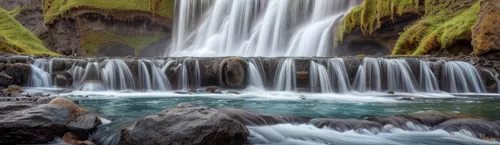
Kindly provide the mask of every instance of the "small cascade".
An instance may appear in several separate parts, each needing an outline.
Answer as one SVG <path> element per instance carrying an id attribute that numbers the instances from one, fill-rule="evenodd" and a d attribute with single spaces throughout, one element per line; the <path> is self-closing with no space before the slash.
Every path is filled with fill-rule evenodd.
<path id="1" fill-rule="evenodd" d="M 116 90 L 121 90 L 134 89 L 135 87 L 134 79 L 132 74 L 128 67 L 124 61 L 119 59 L 108 59 L 103 69 L 102 70 L 101 79 L 106 86 L 107 86 L 111 89 Z"/>
<path id="2" fill-rule="evenodd" d="M 153 90 L 164 91 L 172 90 L 172 88 L 170 82 L 162 69 L 161 67 L 160 69 L 160 65 L 156 64 L 158 65 L 152 65 L 151 68 L 151 76 L 152 82 L 151 80 Z M 162 62 L 161 64 L 163 64 Z"/>
<path id="3" fill-rule="evenodd" d="M 333 89 L 331 85 L 329 76 L 326 67 L 311 60 L 310 64 L 309 77 L 311 92 L 331 93 L 333 92 Z"/>
<path id="4" fill-rule="evenodd" d="M 252 87 L 258 90 L 265 90 L 265 88 L 264 84 L 262 80 L 262 77 L 255 61 L 256 60 L 251 59 L 248 64 L 249 64 L 248 72 L 249 76 L 248 79 L 249 87 Z"/>
<path id="5" fill-rule="evenodd" d="M 200 66 L 198 58 L 195 62 L 195 73 L 194 71 L 195 79 L 195 85 L 196 89 L 201 87 L 201 73 Z"/>
<path id="6" fill-rule="evenodd" d="M 359 66 L 358 69 L 356 76 L 354 80 L 353 86 L 356 90 L 361 92 L 372 91 L 382 91 L 380 66 L 377 60 L 378 59 L 370 58 L 364 58 L 363 61 L 362 65 Z"/>
<path id="7" fill-rule="evenodd" d="M 343 60 L 344 59 L 337 58 L 333 58 L 328 61 L 328 69 L 329 77 L 331 81 L 331 85 L 333 89 L 333 92 L 338 93 L 346 93 L 351 90 L 350 86 L 349 77 L 346 70 L 345 64 Z"/>
<path id="8" fill-rule="evenodd" d="M 357 91 L 363 92 L 370 91 L 385 91 L 389 90 L 391 91 L 412 92 L 416 92 L 414 85 L 414 77 L 408 64 L 405 60 L 401 59 L 385 59 L 365 58 L 362 65 L 358 68 L 358 72 L 355 78 L 354 87 Z"/>
<path id="9" fill-rule="evenodd" d="M 188 69 L 187 62 L 188 64 L 188 59 L 184 59 L 186 60 L 183 60 L 182 64 L 179 64 L 181 70 L 179 71 L 178 88 L 180 90 L 187 91 L 189 88 L 189 78 Z"/>
<path id="10" fill-rule="evenodd" d="M 51 87 L 52 85 L 51 81 L 52 83 L 51 75 L 47 72 L 43 69 L 45 69 L 45 65 L 47 61 L 46 59 L 37 59 L 30 67 L 31 71 L 30 76 L 30 78 L 28 82 L 28 87 Z"/>
<path id="11" fill-rule="evenodd" d="M 89 80 L 100 80 L 100 70 L 99 63 L 97 62 L 88 62 L 85 68 L 85 69 L 84 73 L 82 77 L 79 81 L 75 81 L 75 82 L 82 83 Z"/>
<path id="12" fill-rule="evenodd" d="M 73 85 L 78 85 L 82 79 L 85 73 L 85 69 L 82 67 L 75 64 L 77 63 L 73 64 L 71 69 L 67 71 L 67 72 L 71 74 L 73 79 Z"/>
<path id="13" fill-rule="evenodd" d="M 145 61 L 147 61 L 148 60 L 142 60 L 142 59 L 138 61 L 138 85 L 139 87 L 144 89 L 148 91 L 150 91 L 152 90 L 151 83 L 151 79 L 149 71 L 147 66 L 146 65 Z M 152 62 L 148 61 L 149 65 Z"/>
<path id="14" fill-rule="evenodd" d="M 76 86 L 76 90 L 83 91 L 105 91 L 107 90 L 104 84 L 103 84 L 99 81 L 94 81 L 90 80 L 92 81 L 87 81 L 82 83 L 82 84 L 77 87 Z"/>
<path id="15" fill-rule="evenodd" d="M 448 92 L 453 93 L 481 93 L 486 92 L 485 86 L 479 73 L 475 67 L 470 64 L 465 62 L 454 61 L 452 62 L 446 62 L 442 68 L 441 83 L 441 89 Z"/>
<path id="16" fill-rule="evenodd" d="M 421 91 L 430 92 L 435 92 L 439 91 L 439 86 L 437 82 L 437 80 L 434 74 L 430 68 L 429 69 L 428 62 L 427 62 L 420 60 L 419 65 L 420 73 L 419 80 L 419 84 Z"/>
<path id="17" fill-rule="evenodd" d="M 278 70 L 276 72 L 275 76 L 274 89 L 277 91 L 295 91 L 296 89 L 296 75 L 295 60 L 291 58 L 289 58 L 281 60 L 278 66 Z"/>

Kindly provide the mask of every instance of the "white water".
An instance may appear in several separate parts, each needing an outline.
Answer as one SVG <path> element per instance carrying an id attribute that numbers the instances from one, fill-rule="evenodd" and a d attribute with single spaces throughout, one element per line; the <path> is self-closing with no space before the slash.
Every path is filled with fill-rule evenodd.
<path id="1" fill-rule="evenodd" d="M 473 145 L 500 144 L 497 142 L 491 142 L 478 139 L 471 136 L 472 133 L 466 130 L 462 130 L 459 132 L 454 132 L 451 134 L 443 130 L 427 131 L 407 131 L 394 127 L 391 125 L 387 125 L 381 130 L 368 129 L 352 130 L 344 132 L 340 132 L 327 128 L 318 128 L 312 125 L 307 125 L 277 124 L 279 125 L 263 126 L 248 126 L 249 131 L 250 133 L 249 140 L 252 144 L 281 145 L 328 145 L 332 144 L 339 145 L 346 145 L 350 144 L 363 145 L 367 145 L 382 144 L 387 145 L 430 144 L 462 144 Z"/>
<path id="2" fill-rule="evenodd" d="M 211 57 L 216 56 L 333 56 L 330 51 L 332 46 L 333 34 L 333 24 L 340 16 L 359 3 L 359 1 L 339 0 L 184 0 L 176 2 L 176 18 L 174 23 L 173 42 L 167 49 L 165 56 L 207 56 Z"/>
<path id="3" fill-rule="evenodd" d="M 123 60 L 117 59 L 108 59 L 104 67 L 102 69 L 101 80 L 111 89 L 116 90 L 120 90 L 135 89 L 134 77 L 128 67 Z"/>
<path id="4" fill-rule="evenodd" d="M 251 60 L 252 61 L 249 61 L 248 73 L 246 74 L 249 74 L 248 80 L 248 84 L 250 89 L 254 89 L 256 91 L 261 91 L 265 90 L 265 88 L 264 84 L 262 80 L 262 77 L 257 66 L 255 61 Z M 248 88 L 247 89 L 248 91 Z"/>
<path id="5" fill-rule="evenodd" d="M 414 77 L 411 71 L 409 66 L 405 60 L 399 59 L 383 59 L 367 58 L 363 58 L 363 64 L 359 68 L 356 76 L 353 85 L 356 90 L 361 92 L 372 91 L 391 91 L 412 92 L 416 92 L 414 85 Z"/>
<path id="6" fill-rule="evenodd" d="M 434 74 L 427 64 L 428 63 L 421 60 L 419 62 L 420 75 L 419 78 L 420 87 L 421 91 L 430 92 L 435 92 L 439 91 L 439 86 L 437 82 L 437 80 Z"/>
<path id="7" fill-rule="evenodd" d="M 291 58 L 286 58 L 288 59 L 281 59 L 276 72 L 274 84 L 274 90 L 279 91 L 295 91 L 296 89 L 296 75 L 295 60 Z"/>
<path id="8" fill-rule="evenodd" d="M 139 87 L 144 89 L 148 91 L 150 91 L 152 90 L 151 83 L 151 79 L 149 71 L 145 63 L 146 60 L 139 60 L 138 63 L 138 79 Z M 151 63 L 150 61 L 147 62 Z"/>
<path id="9" fill-rule="evenodd" d="M 448 92 L 455 93 L 481 93 L 486 92 L 485 86 L 479 73 L 474 66 L 468 63 L 456 61 L 457 62 L 446 62 L 443 67 L 442 70 L 441 86 L 443 90 Z"/>
<path id="10" fill-rule="evenodd" d="M 31 65 L 30 68 L 31 69 L 30 78 L 28 82 L 28 87 L 51 87 L 52 85 L 52 81 L 50 73 L 46 72 L 45 67 L 45 62 L 48 60 L 42 59 L 37 59 L 39 60 L 35 60 L 34 64 Z"/>
<path id="11" fill-rule="evenodd" d="M 333 93 L 333 89 L 330 82 L 331 82 L 327 69 L 324 66 L 313 61 L 311 61 L 310 64 L 309 77 L 311 92 L 331 93 Z"/>
<path id="12" fill-rule="evenodd" d="M 187 65 L 188 59 L 184 59 L 186 60 L 183 60 L 182 64 L 179 64 L 181 70 L 179 71 L 178 86 L 179 90 L 187 91 L 189 88 L 188 83 L 189 85 L 188 65 L 187 67 Z"/>
<path id="13" fill-rule="evenodd" d="M 351 89 L 349 79 L 343 59 L 337 58 L 333 58 L 328 61 L 328 72 L 330 76 L 331 85 L 334 90 L 335 93 L 345 93 L 350 91 Z"/>

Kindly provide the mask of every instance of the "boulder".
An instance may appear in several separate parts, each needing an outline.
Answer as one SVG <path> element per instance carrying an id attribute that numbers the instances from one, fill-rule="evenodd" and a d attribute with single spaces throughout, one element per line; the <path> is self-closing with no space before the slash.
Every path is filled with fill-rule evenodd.
<path id="1" fill-rule="evenodd" d="M 16 96 L 24 92 L 22 88 L 16 85 L 11 85 L 9 86 L 5 89 L 3 91 L 4 95 L 9 96 L 15 95 Z"/>
<path id="2" fill-rule="evenodd" d="M 185 107 L 178 107 L 174 108 L 171 108 L 156 114 L 140 118 L 127 127 L 121 130 L 120 144 L 125 145 L 135 145 L 139 144 L 156 145 L 162 144 L 163 145 L 242 145 L 247 141 L 248 131 L 243 124 L 214 109 L 203 107 L 193 107 L 189 108 Z"/>
<path id="3" fill-rule="evenodd" d="M 247 84 L 246 82 L 247 80 L 246 71 L 247 73 L 248 64 L 244 59 L 240 58 L 228 58 L 223 60 L 220 64 L 218 68 L 219 80 L 221 86 L 231 88 L 245 88 Z"/>
<path id="4" fill-rule="evenodd" d="M 14 77 L 13 79 L 10 75 L 6 74 L 3 70 L 1 73 L 0 71 L 0 87 L 5 88 L 13 84 L 14 84 Z"/>
<path id="5" fill-rule="evenodd" d="M 307 123 L 310 119 L 308 118 L 289 115 L 263 115 L 255 113 L 240 109 L 228 108 L 220 108 L 222 109 L 217 109 L 221 112 L 245 125 L 272 125 L 285 123 L 298 124 Z"/>
<path id="6" fill-rule="evenodd" d="M 9 84 L 11 85 L 14 85 L 23 86 L 27 83 L 30 75 L 31 70 L 29 64 L 20 63 L 17 63 L 13 64 L 7 64 L 4 73 L 13 78 L 13 84 Z"/>
<path id="7" fill-rule="evenodd" d="M 62 137 L 67 132 L 73 132 L 80 138 L 87 138 L 90 133 L 101 123 L 100 119 L 96 116 L 85 111 L 69 100 L 62 98 L 56 98 L 51 100 L 48 104 L 38 104 L 41 103 L 47 102 L 47 100 L 43 100 L 28 104 L 23 104 L 18 107 L 12 105 L 8 108 L 15 109 L 12 111 L 3 111 L 3 114 L 0 114 L 0 144 L 36 144 L 47 143 L 54 140 L 55 137 Z"/>
<path id="8" fill-rule="evenodd" d="M 55 73 L 54 76 L 53 76 L 55 85 L 59 87 L 70 87 L 73 83 L 73 78 L 71 74 L 67 72 L 61 72 L 59 73 Z"/>
<path id="9" fill-rule="evenodd" d="M 318 119 L 313 119 L 308 123 L 320 128 L 326 127 L 342 132 L 351 130 L 364 129 L 369 129 L 376 128 L 380 130 L 383 126 L 383 125 L 377 122 L 364 120 L 350 119 L 338 119 L 320 118 L 316 118 Z"/>

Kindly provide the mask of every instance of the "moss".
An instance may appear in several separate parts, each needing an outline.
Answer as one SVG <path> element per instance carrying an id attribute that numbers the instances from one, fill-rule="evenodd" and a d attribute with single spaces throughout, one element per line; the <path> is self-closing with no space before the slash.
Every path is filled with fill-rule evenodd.
<path id="1" fill-rule="evenodd" d="M 58 18 L 67 16 L 71 9 L 86 8 L 94 8 L 102 10 L 101 13 L 107 14 L 111 11 L 133 11 L 151 13 L 151 17 L 163 17 L 172 19 L 173 17 L 174 8 L 175 0 L 44 0 L 44 16 L 46 24 L 50 24 L 54 22 Z"/>
<path id="2" fill-rule="evenodd" d="M 5 10 L 0 8 L 0 51 L 5 53 L 20 54 L 46 55 L 51 55 L 55 56 L 60 55 L 50 51 L 44 47 L 43 42 L 34 35 L 29 31 L 22 26 L 12 15 L 18 14 L 19 9 L 9 12 Z"/>
<path id="3" fill-rule="evenodd" d="M 90 33 L 86 33 L 83 35 L 82 44 L 84 54 L 92 56 L 92 55 L 96 55 L 101 47 L 112 44 L 117 43 L 125 44 L 135 49 L 135 54 L 138 55 L 142 49 L 146 47 L 152 43 L 157 41 L 161 39 L 165 35 L 151 36 L 124 36 L 115 34 L 111 32 L 92 32 Z"/>
<path id="4" fill-rule="evenodd" d="M 335 42 L 342 42 L 344 35 L 348 34 L 355 28 L 360 28 L 364 35 L 372 35 L 372 33 L 381 27 L 382 21 L 394 19 L 407 13 L 413 13 L 421 15 L 420 19 L 404 29 L 396 43 L 392 53 L 394 55 L 420 55 L 427 54 L 437 49 L 444 49 L 450 46 L 458 40 L 471 40 L 471 30 L 475 23 L 477 14 L 480 8 L 479 3 L 480 0 L 366 0 L 363 4 L 353 9 L 346 17 L 336 33 Z"/>
<path id="5" fill-rule="evenodd" d="M 413 55 L 422 55 L 427 54 L 436 49 L 444 49 L 452 45 L 456 40 L 471 40 L 471 30 L 476 20 L 476 15 L 479 11 L 479 2 L 471 6 L 463 8 L 466 1 L 456 0 L 427 0 L 425 3 L 425 15 L 418 21 L 409 27 L 402 33 L 401 33 L 399 38 L 392 53 L 394 55 L 400 54 Z M 469 0 L 468 2 L 473 2 L 473 0 Z"/>

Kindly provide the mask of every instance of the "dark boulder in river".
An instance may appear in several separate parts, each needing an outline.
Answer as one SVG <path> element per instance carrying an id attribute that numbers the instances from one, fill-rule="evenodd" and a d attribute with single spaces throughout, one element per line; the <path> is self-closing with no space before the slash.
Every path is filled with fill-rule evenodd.
<path id="1" fill-rule="evenodd" d="M 49 101 L 46 99 L 38 99 L 39 101 L 29 103 L 25 102 L 2 102 L 0 105 L 0 129 L 0 144 L 36 144 L 47 143 L 54 140 L 55 137 L 62 137 L 67 132 L 72 132 L 85 139 L 101 122 L 98 117 L 82 109 L 72 102 L 66 99 L 60 98 L 56 98 L 51 100 L 48 104 L 41 104 Z"/>
<path id="2" fill-rule="evenodd" d="M 127 127 L 121 130 L 120 145 L 136 145 L 140 144 L 149 145 L 231 145 L 242 145 L 247 141 L 248 131 L 244 125 L 237 121 L 214 109 L 203 107 L 176 107 L 165 110 L 160 113 L 140 118 Z"/>

